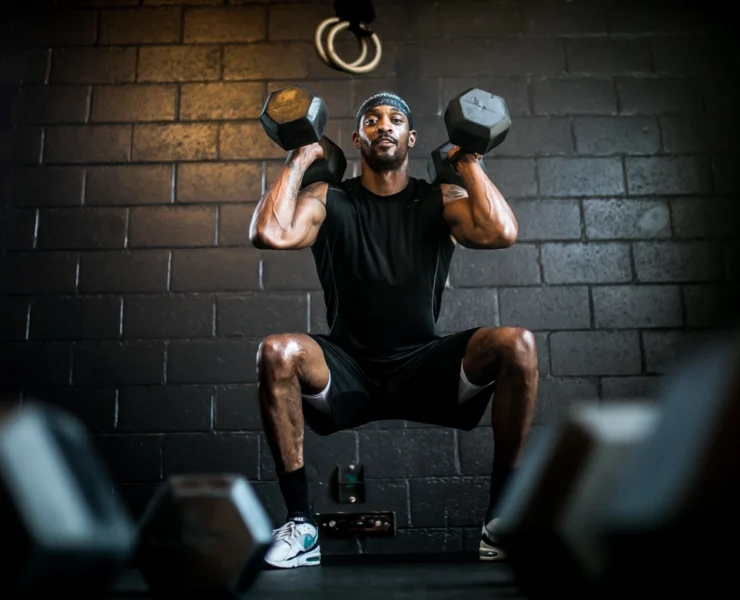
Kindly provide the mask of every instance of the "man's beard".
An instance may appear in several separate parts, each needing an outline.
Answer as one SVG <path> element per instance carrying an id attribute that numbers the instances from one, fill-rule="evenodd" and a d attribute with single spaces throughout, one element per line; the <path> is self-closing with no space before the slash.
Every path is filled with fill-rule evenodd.
<path id="1" fill-rule="evenodd" d="M 363 143 L 362 148 L 362 154 L 367 165 L 374 171 L 379 172 L 396 170 L 402 166 L 407 156 L 407 147 L 401 141 L 393 140 L 395 145 L 395 152 L 392 154 L 378 153 L 374 142 Z"/>

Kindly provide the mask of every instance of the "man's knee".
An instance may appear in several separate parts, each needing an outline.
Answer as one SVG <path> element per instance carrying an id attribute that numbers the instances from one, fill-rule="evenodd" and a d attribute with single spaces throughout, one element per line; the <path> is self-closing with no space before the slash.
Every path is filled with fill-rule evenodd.
<path id="1" fill-rule="evenodd" d="M 538 361 L 535 337 L 532 332 L 524 328 L 512 327 L 488 328 L 486 336 L 491 346 L 503 365 L 524 370 L 538 370 Z"/>
<path id="2" fill-rule="evenodd" d="M 287 334 L 279 334 L 266 337 L 260 344 L 258 349 L 257 364 L 258 372 L 262 375 L 270 374 L 279 378 L 293 376 L 297 374 L 300 359 L 303 349 L 300 337 L 295 335 Z"/>

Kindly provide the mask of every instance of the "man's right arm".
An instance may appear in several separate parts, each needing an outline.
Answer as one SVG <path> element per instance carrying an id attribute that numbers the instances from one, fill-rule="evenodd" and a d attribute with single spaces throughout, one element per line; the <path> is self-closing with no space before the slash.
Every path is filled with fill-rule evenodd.
<path id="1" fill-rule="evenodd" d="M 261 249 L 269 249 L 296 250 L 306 248 L 312 244 L 326 216 L 326 198 L 329 184 L 322 182 L 314 183 L 301 190 L 300 186 L 306 171 L 312 162 L 323 156 L 323 151 L 317 143 L 300 148 L 292 152 L 279 175 L 260 200 L 255 210 L 250 227 L 250 239 L 254 247 Z"/>

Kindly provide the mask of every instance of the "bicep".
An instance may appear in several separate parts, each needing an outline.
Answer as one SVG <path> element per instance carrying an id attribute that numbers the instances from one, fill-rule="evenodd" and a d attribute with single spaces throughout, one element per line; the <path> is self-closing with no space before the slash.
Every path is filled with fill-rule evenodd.
<path id="1" fill-rule="evenodd" d="M 487 247 L 477 240 L 472 232 L 475 232 L 471 208 L 470 199 L 466 190 L 460 186 L 452 185 L 446 185 L 443 189 L 443 217 L 449 228 L 450 235 L 455 242 L 465 247 L 473 249 L 483 248 Z"/>
<path id="2" fill-rule="evenodd" d="M 291 247 L 297 249 L 308 247 L 313 243 L 322 224 L 326 218 L 326 195 L 328 187 L 326 183 L 317 183 L 304 188 L 298 195 L 292 228 L 293 236 Z"/>
<path id="3" fill-rule="evenodd" d="M 442 193 L 443 213 L 444 220 L 453 232 L 468 220 L 471 216 L 469 202 L 469 198 L 466 190 L 460 186 L 449 184 L 442 184 L 441 189 Z"/>
<path id="4" fill-rule="evenodd" d="M 458 227 L 461 224 L 470 219 L 470 209 L 467 201 L 464 197 L 453 201 L 449 201 L 444 204 L 443 211 L 443 215 L 446 222 L 451 229 Z"/>

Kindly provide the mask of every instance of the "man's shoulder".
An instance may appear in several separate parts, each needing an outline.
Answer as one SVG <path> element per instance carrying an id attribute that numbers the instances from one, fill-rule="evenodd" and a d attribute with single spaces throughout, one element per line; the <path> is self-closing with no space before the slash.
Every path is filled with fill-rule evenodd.
<path id="1" fill-rule="evenodd" d="M 329 183 L 329 191 L 344 197 L 351 195 L 356 189 L 359 183 L 360 177 L 354 177 L 350 178 L 347 178 L 338 183 Z"/>
<path id="2" fill-rule="evenodd" d="M 343 214 L 353 211 L 352 207 L 356 204 L 355 199 L 357 195 L 356 186 L 358 178 L 345 179 L 338 183 L 329 183 L 327 188 L 326 207 L 327 213 L 336 214 Z"/>
<path id="3" fill-rule="evenodd" d="M 413 184 L 414 194 L 417 200 L 425 202 L 432 202 L 437 203 L 441 196 L 441 189 L 440 184 L 434 184 L 422 178 L 410 177 L 410 180 Z"/>
<path id="4" fill-rule="evenodd" d="M 420 177 L 411 177 L 409 178 L 419 189 L 428 190 L 437 190 L 441 189 L 441 184 L 429 182 L 426 178 Z"/>

